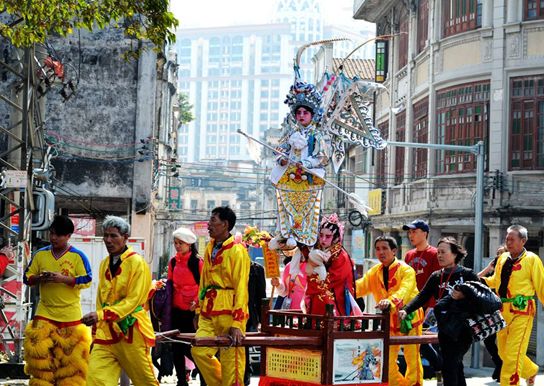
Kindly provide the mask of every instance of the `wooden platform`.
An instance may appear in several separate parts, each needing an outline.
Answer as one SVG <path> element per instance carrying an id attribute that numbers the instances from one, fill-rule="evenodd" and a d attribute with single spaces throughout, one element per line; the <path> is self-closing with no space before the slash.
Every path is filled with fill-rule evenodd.
<path id="1" fill-rule="evenodd" d="M 261 378 L 260 382 L 261 386 L 322 385 L 332 385 L 339 381 L 346 385 L 384 386 L 388 384 L 388 361 L 390 345 L 400 345 L 438 343 L 437 334 L 426 334 L 419 336 L 390 336 L 389 325 L 390 317 L 388 313 L 378 314 L 366 314 L 355 316 L 334 316 L 332 306 L 325 315 L 304 315 L 301 311 L 273 310 L 268 309 L 269 303 L 265 298 L 263 305 L 261 332 L 249 332 L 242 340 L 239 346 L 261 346 Z M 157 341 L 177 341 L 195 346 L 226 347 L 233 346 L 229 336 L 195 338 L 195 334 L 181 333 L 175 330 L 158 334 Z M 371 358 L 364 363 L 366 357 Z"/>

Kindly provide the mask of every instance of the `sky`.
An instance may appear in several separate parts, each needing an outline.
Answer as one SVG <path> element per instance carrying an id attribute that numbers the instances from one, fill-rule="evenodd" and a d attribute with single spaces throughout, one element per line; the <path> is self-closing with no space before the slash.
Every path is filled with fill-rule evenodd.
<path id="1" fill-rule="evenodd" d="M 171 9 L 180 22 L 179 28 L 212 27 L 215 26 L 260 24 L 268 22 L 271 18 L 274 1 L 270 0 L 194 0 L 190 1 L 184 0 L 170 0 Z M 328 17 L 328 23 L 353 25 L 353 4 L 354 0 L 324 0 L 322 3 L 324 13 Z"/>

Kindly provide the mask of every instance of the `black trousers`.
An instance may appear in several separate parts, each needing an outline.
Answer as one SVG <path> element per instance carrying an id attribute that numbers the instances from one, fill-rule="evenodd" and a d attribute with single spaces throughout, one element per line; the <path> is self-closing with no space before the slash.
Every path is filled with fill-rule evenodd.
<path id="1" fill-rule="evenodd" d="M 447 335 L 439 332 L 438 336 L 440 347 L 442 354 L 442 374 L 444 386 L 466 386 L 466 382 L 464 374 L 463 357 L 472 345 L 472 337 L 469 331 L 464 329 L 460 334 L 458 340 L 453 340 Z"/>
<path id="2" fill-rule="evenodd" d="M 496 334 L 492 334 L 483 341 L 486 348 L 491 357 L 491 358 L 494 363 L 496 368 L 501 368 L 502 364 L 502 361 L 500 357 L 498 352 L 498 348 L 496 342 Z"/>
<path id="3" fill-rule="evenodd" d="M 177 386 L 187 386 L 185 361 L 185 357 L 193 360 L 190 349 L 191 347 L 185 344 L 175 344 L 172 346 L 173 354 L 173 358 L 177 379 Z M 193 321 L 195 314 L 193 311 L 183 310 L 172 308 L 172 328 L 177 329 L 181 332 L 191 333 L 195 332 Z M 200 382 L 202 386 L 207 386 L 202 376 L 200 374 Z"/>
<path id="4" fill-rule="evenodd" d="M 422 357 L 428 360 L 431 367 L 433 368 L 435 372 L 440 370 L 442 367 L 442 359 L 439 353 L 432 344 L 420 344 L 420 353 Z"/>

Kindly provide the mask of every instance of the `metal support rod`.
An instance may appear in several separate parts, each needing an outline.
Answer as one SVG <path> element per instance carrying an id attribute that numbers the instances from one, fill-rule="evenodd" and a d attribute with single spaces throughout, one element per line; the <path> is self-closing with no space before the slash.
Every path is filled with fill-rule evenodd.
<path id="1" fill-rule="evenodd" d="M 20 72 L 16 69 L 8 64 L 1 60 L 0 61 L 0 67 L 4 67 L 16 76 L 22 80 L 24 80 L 24 78 Z"/>
<path id="2" fill-rule="evenodd" d="M 423 148 L 439 150 L 446 150 L 464 152 L 468 152 L 477 155 L 479 151 L 479 143 L 475 145 L 471 146 L 452 145 L 442 144 L 423 143 L 405 142 L 390 141 L 386 141 L 387 145 L 399 147 L 418 148 Z"/>
<path id="3" fill-rule="evenodd" d="M 475 218 L 475 234 L 474 257 L 474 268 L 475 272 L 480 272 L 483 253 L 483 202 L 485 170 L 484 165 L 485 158 L 484 145 L 483 141 L 478 142 L 475 146 L 467 146 L 436 144 L 423 143 L 403 142 L 389 141 L 386 143 L 390 146 L 417 148 L 423 148 L 441 150 L 446 150 L 462 152 L 468 152 L 476 155 L 477 166 L 476 179 L 476 187 Z"/>
<path id="4" fill-rule="evenodd" d="M 484 183 L 485 176 L 484 173 L 485 169 L 484 164 L 485 160 L 484 145 L 483 141 L 479 141 L 477 145 L 478 149 L 477 158 L 476 189 L 475 212 L 475 232 L 473 268 L 476 273 L 481 271 L 482 267 L 483 249 L 483 228 L 484 224 L 483 219 Z M 480 358 L 480 343 L 472 344 L 471 355 L 471 368 L 479 368 Z"/>
<path id="5" fill-rule="evenodd" d="M 0 95 L 0 100 L 4 101 L 6 103 L 13 108 L 21 112 L 23 112 L 23 108 L 20 106 L 16 104 L 6 97 L 1 94 Z"/>

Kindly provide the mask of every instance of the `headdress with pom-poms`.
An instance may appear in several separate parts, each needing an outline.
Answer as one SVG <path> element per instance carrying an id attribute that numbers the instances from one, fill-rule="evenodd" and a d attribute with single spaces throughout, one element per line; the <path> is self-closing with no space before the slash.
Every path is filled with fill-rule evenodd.
<path id="1" fill-rule="evenodd" d="M 296 115 L 296 110 L 300 107 L 304 107 L 312 111 L 312 119 L 315 123 L 320 121 L 323 113 L 321 106 L 321 102 L 322 98 L 321 93 L 317 91 L 315 85 L 299 81 L 298 81 L 290 87 L 290 90 L 286 97 L 285 103 L 289 106 L 292 115 Z"/>
<path id="2" fill-rule="evenodd" d="M 296 114 L 296 110 L 300 107 L 308 108 L 312 113 L 312 120 L 315 124 L 320 121 L 323 114 L 323 110 L 321 106 L 322 98 L 321 94 L 313 84 L 302 81 L 300 71 L 300 59 L 304 50 L 310 46 L 327 44 L 335 41 L 350 40 L 343 38 L 334 38 L 332 39 L 322 40 L 309 43 L 301 46 L 298 50 L 294 60 L 294 72 L 295 76 L 293 85 L 292 85 L 284 103 L 288 105 L 293 116 Z"/>
<path id="3" fill-rule="evenodd" d="M 337 214 L 335 213 L 332 214 L 328 216 L 323 216 L 321 221 L 320 228 L 321 229 L 325 227 L 330 224 L 335 224 L 338 228 L 339 238 L 339 242 L 342 242 L 344 233 L 344 226 L 343 222 L 341 222 Z"/>

